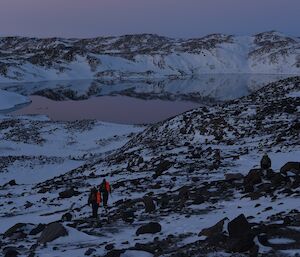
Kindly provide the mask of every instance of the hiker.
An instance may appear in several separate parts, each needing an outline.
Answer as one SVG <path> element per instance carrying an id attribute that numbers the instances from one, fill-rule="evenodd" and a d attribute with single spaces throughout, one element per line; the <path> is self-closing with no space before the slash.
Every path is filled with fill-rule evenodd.
<path id="1" fill-rule="evenodd" d="M 95 188 L 97 187 L 93 187 L 91 190 L 88 200 L 88 205 L 91 205 L 92 207 L 92 217 L 97 219 L 98 217 L 98 209 L 100 205 L 101 201 L 101 195 L 100 191 Z"/>
<path id="2" fill-rule="evenodd" d="M 106 179 L 103 179 L 103 182 L 100 184 L 99 189 L 103 197 L 103 206 L 106 207 L 107 207 L 108 197 L 110 193 L 111 195 L 111 187 L 109 183 L 109 182 L 106 181 Z"/>
<path id="3" fill-rule="evenodd" d="M 271 160 L 267 154 L 268 153 L 265 153 L 262 158 L 261 161 L 261 169 L 270 169 L 271 167 Z"/>

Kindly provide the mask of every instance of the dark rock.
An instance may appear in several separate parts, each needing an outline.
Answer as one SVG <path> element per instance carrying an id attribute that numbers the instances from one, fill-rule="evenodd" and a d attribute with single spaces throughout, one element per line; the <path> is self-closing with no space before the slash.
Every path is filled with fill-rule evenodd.
<path id="1" fill-rule="evenodd" d="M 254 236 L 252 232 L 251 227 L 247 220 L 243 214 L 241 214 L 236 218 L 229 222 L 228 225 L 229 238 L 227 243 L 227 247 L 229 251 L 238 252 L 242 252 L 249 251 L 254 245 Z"/>
<path id="2" fill-rule="evenodd" d="M 287 163 L 283 166 L 281 167 L 280 171 L 281 173 L 285 173 L 285 174 L 290 171 L 291 172 L 295 173 L 296 174 L 300 175 L 300 162 L 289 162 Z"/>
<path id="3" fill-rule="evenodd" d="M 59 193 L 59 196 L 62 198 L 70 198 L 74 196 L 77 196 L 81 193 L 77 191 L 76 191 L 72 188 L 70 189 L 69 189 Z"/>
<path id="4" fill-rule="evenodd" d="M 25 209 L 27 209 L 33 206 L 33 203 L 27 201 L 25 205 L 24 204 Z"/>
<path id="5" fill-rule="evenodd" d="M 132 210 L 125 210 L 127 211 L 123 211 L 121 215 L 122 220 L 125 222 L 129 223 L 133 223 L 135 216 L 134 211 Z"/>
<path id="6" fill-rule="evenodd" d="M 223 232 L 224 223 L 226 219 L 223 219 L 217 223 L 213 226 L 212 227 L 203 229 L 199 234 L 199 236 L 205 236 L 209 237 L 219 234 Z"/>
<path id="7" fill-rule="evenodd" d="M 172 165 L 172 163 L 171 162 L 167 160 L 162 160 L 164 161 L 161 161 L 158 165 L 155 170 L 155 176 L 156 178 L 162 175 L 163 172 L 169 169 Z"/>
<path id="8" fill-rule="evenodd" d="M 58 238 L 60 237 L 67 236 L 68 234 L 68 233 L 64 226 L 59 223 L 57 223 L 55 222 L 48 225 L 43 231 L 41 235 L 38 240 L 38 242 L 42 244 L 53 241 Z"/>
<path id="9" fill-rule="evenodd" d="M 39 190 L 38 191 L 39 194 L 43 194 L 49 191 L 49 189 L 45 187 L 43 187 Z"/>
<path id="10" fill-rule="evenodd" d="M 243 236 L 237 237 L 229 237 L 228 241 L 227 242 L 227 248 L 229 251 L 236 252 L 240 252 L 240 253 L 248 251 L 254 247 L 254 245 L 255 245 L 253 240 L 254 236 L 250 234 L 244 234 Z"/>
<path id="11" fill-rule="evenodd" d="M 3 251 L 4 257 L 15 257 L 19 256 L 19 253 L 16 248 L 12 247 L 7 247 L 3 249 Z"/>
<path id="12" fill-rule="evenodd" d="M 145 206 L 145 212 L 148 213 L 154 212 L 156 209 L 155 203 L 154 202 L 152 198 L 153 197 L 148 196 L 144 196 L 143 198 L 143 202 Z"/>
<path id="13" fill-rule="evenodd" d="M 225 175 L 225 180 L 233 181 L 236 180 L 240 180 L 244 178 L 244 176 L 240 173 L 228 173 L 226 174 Z"/>
<path id="14" fill-rule="evenodd" d="M 162 229 L 160 224 L 156 222 L 151 222 L 147 224 L 142 226 L 137 229 L 136 234 L 138 237 L 141 234 L 152 234 L 159 233 L 161 230 Z"/>
<path id="15" fill-rule="evenodd" d="M 46 225 L 44 224 L 38 224 L 38 226 L 30 231 L 29 235 L 36 235 L 40 233 L 45 229 Z"/>
<path id="16" fill-rule="evenodd" d="M 188 200 L 190 195 L 189 188 L 186 186 L 182 186 L 184 187 L 180 188 L 179 193 L 179 197 L 182 203 L 183 202 L 184 202 Z"/>
<path id="17" fill-rule="evenodd" d="M 16 224 L 10 228 L 3 234 L 4 238 L 7 237 L 11 237 L 13 234 L 24 230 L 24 227 L 28 224 L 24 223 L 18 223 Z"/>
<path id="18" fill-rule="evenodd" d="M 105 246 L 105 249 L 109 251 L 113 249 L 114 248 L 114 244 L 109 244 Z"/>
<path id="19" fill-rule="evenodd" d="M 120 257 L 121 255 L 122 254 L 126 251 L 124 250 L 113 250 L 109 252 L 103 257 Z"/>
<path id="20" fill-rule="evenodd" d="M 275 187 L 279 186 L 287 181 L 286 179 L 287 178 L 282 175 L 283 174 L 277 173 L 276 173 L 272 176 L 271 181 L 272 185 Z"/>
<path id="21" fill-rule="evenodd" d="M 208 239 L 204 240 L 211 246 L 223 248 L 223 249 L 227 247 L 227 245 L 228 237 L 223 233 L 219 233 L 212 235 L 206 238 Z"/>
<path id="22" fill-rule="evenodd" d="M 248 184 L 253 185 L 258 184 L 262 182 L 262 174 L 263 176 L 261 169 L 254 169 L 250 170 L 248 174 L 244 179 L 244 184 L 246 185 L 250 185 Z"/>
<path id="23" fill-rule="evenodd" d="M 240 237 L 251 232 L 251 227 L 245 216 L 242 214 L 228 223 L 228 228 L 229 236 L 232 237 Z"/>
<path id="24" fill-rule="evenodd" d="M 15 179 L 11 180 L 2 186 L 5 186 L 3 187 L 10 186 L 16 186 L 17 184 L 15 180 L 13 180 Z"/>
<path id="25" fill-rule="evenodd" d="M 259 249 L 260 248 L 256 245 L 254 245 L 249 251 L 249 257 L 258 257 Z"/>
<path id="26" fill-rule="evenodd" d="M 89 248 L 85 253 L 84 255 L 89 256 L 95 252 L 96 252 L 96 249 L 92 248 Z"/>
<path id="27" fill-rule="evenodd" d="M 70 213 L 65 213 L 64 215 L 63 213 L 61 220 L 64 221 L 71 221 L 72 219 L 72 214 Z"/>

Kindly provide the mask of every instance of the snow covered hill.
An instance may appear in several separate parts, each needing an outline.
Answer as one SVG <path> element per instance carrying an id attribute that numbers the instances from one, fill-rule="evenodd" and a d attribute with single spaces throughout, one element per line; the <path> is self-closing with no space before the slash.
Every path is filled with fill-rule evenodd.
<path id="1" fill-rule="evenodd" d="M 22 256 L 80 256 L 89 255 L 110 257 L 141 256 L 188 257 L 235 256 L 258 256 L 275 257 L 296 256 L 300 251 L 300 190 L 300 137 L 300 97 L 300 77 L 293 77 L 270 84 L 248 96 L 222 104 L 199 108 L 148 127 L 123 126 L 90 121 L 74 122 L 51 122 L 42 117 L 5 117 L 0 120 L 1 137 L 0 146 L 1 159 L 0 206 L 0 247 L 2 252 L 18 253 Z M 91 210 L 86 204 L 91 187 L 99 184 L 105 176 L 111 183 L 113 191 L 109 209 L 100 209 L 100 221 L 89 218 Z M 272 161 L 272 169 L 260 170 L 260 158 L 267 151 Z"/>
<path id="2" fill-rule="evenodd" d="M 117 37 L 101 37 L 90 39 L 73 39 L 51 38 L 44 39 L 16 37 L 0 38 L 0 82 L 27 81 L 62 80 L 77 79 L 121 80 L 136 79 L 171 78 L 198 76 L 202 74 L 231 73 L 295 74 L 300 74 L 300 39 L 296 37 L 289 37 L 274 31 L 270 31 L 251 36 L 237 36 L 218 34 L 209 35 L 201 38 L 189 39 L 173 39 L 150 34 L 128 35 Z"/>
<path id="3" fill-rule="evenodd" d="M 0 111 L 11 109 L 19 105 L 22 105 L 30 102 L 29 98 L 26 97 L 22 95 L 17 94 L 12 92 L 8 92 L 4 90 L 0 90 Z"/>

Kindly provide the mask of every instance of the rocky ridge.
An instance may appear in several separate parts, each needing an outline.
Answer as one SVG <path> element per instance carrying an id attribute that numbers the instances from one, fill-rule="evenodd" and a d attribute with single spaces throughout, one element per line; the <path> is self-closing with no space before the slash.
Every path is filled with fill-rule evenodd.
<path id="1" fill-rule="evenodd" d="M 177 78 L 199 76 L 203 74 L 234 73 L 295 74 L 299 74 L 300 65 L 299 38 L 295 37 L 289 37 L 274 31 L 269 31 L 252 36 L 240 37 L 231 35 L 215 34 L 193 39 L 175 39 L 149 34 L 127 35 L 116 37 L 100 37 L 88 39 L 39 38 L 10 37 L 0 38 L 0 78 L 1 82 L 58 80 L 81 79 L 120 80 L 164 78 Z"/>

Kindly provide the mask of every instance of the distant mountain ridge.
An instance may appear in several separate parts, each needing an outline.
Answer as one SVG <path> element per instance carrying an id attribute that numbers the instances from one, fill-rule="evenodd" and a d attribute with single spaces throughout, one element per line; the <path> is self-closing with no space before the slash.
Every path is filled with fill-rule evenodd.
<path id="1" fill-rule="evenodd" d="M 176 39 L 150 34 L 127 35 L 118 37 L 100 37 L 88 39 L 74 39 L 48 38 L 44 39 L 20 37 L 6 37 L 0 38 L 0 82 L 60 80 L 78 79 L 121 80 L 144 79 L 196 77 L 202 74 L 233 73 L 293 74 L 300 74 L 300 39 L 296 37 L 289 37 L 275 31 L 271 31 L 249 36 L 238 36 L 219 34 L 212 34 L 201 38 L 187 39 Z"/>

